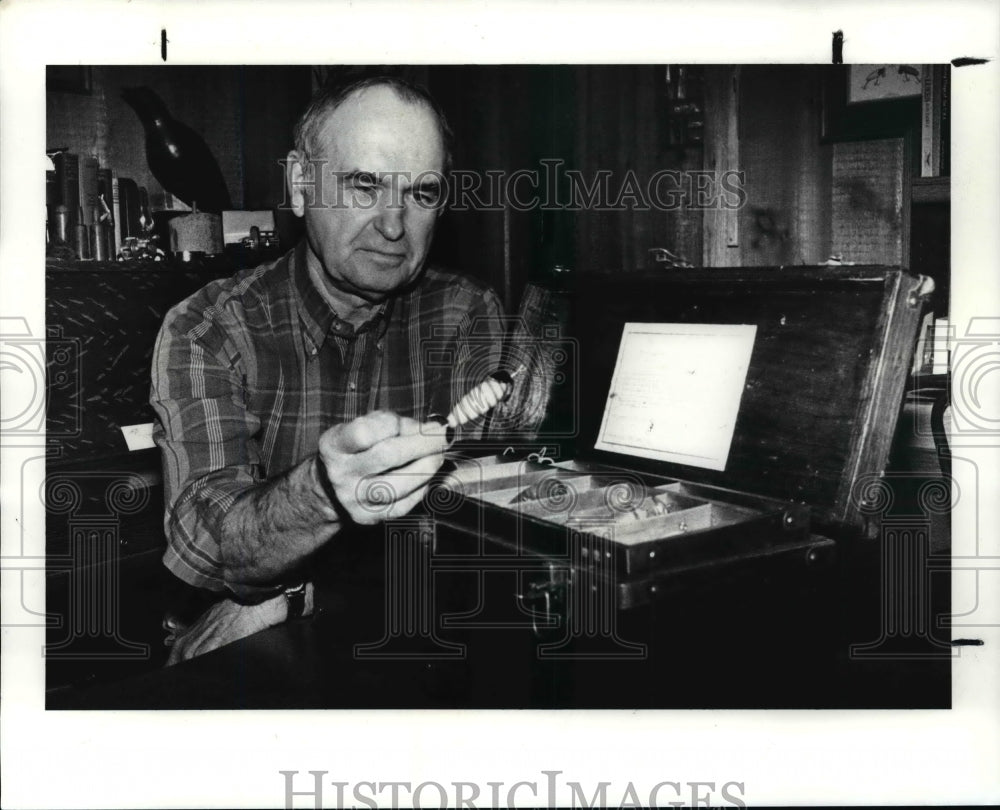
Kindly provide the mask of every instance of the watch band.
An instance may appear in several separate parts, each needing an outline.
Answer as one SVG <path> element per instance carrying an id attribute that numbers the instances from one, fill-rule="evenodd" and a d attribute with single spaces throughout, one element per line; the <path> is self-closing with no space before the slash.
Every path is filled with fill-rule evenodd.
<path id="1" fill-rule="evenodd" d="M 306 583 L 303 582 L 286 588 L 283 593 L 286 600 L 287 608 L 287 612 L 286 621 L 301 618 L 305 611 Z"/>

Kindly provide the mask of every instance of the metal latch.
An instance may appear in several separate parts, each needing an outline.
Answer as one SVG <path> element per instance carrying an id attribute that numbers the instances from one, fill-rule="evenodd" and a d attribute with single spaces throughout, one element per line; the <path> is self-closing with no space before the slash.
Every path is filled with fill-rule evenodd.
<path id="1" fill-rule="evenodd" d="M 549 563 L 545 575 L 526 582 L 527 586 L 517 596 L 524 610 L 531 616 L 533 633 L 540 638 L 549 631 L 559 629 L 567 619 L 567 591 L 570 586 L 570 573 L 568 568 Z"/>

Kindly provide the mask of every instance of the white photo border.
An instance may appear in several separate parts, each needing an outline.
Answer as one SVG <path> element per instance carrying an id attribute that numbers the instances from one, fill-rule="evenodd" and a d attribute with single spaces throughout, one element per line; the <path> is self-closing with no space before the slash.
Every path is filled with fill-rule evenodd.
<path id="1" fill-rule="evenodd" d="M 2 692 L 4 803 L 6 807 L 284 807 L 283 770 L 327 770 L 327 780 L 474 782 L 544 780 L 542 770 L 561 770 L 566 781 L 652 784 L 663 781 L 745 782 L 744 800 L 752 804 L 820 804 L 991 803 L 1000 801 L 998 730 L 998 570 L 978 575 L 980 609 L 993 623 L 980 629 L 984 646 L 965 649 L 955 663 L 952 711 L 612 712 L 190 712 L 45 712 L 41 630 L 4 626 Z M 953 322 L 960 335 L 973 316 L 995 316 L 1000 290 L 1000 214 L 998 210 L 1000 136 L 1000 11 L 990 2 L 818 3 L 543 2 L 539 3 L 180 2 L 8 0 L 0 10 L 0 274 L 0 316 L 25 318 L 33 334 L 44 334 L 44 248 L 39 215 L 44 201 L 39 162 L 45 135 L 45 64 L 160 64 L 160 31 L 168 31 L 168 64 L 319 63 L 681 63 L 830 62 L 833 31 L 843 30 L 845 62 L 929 63 L 976 56 L 989 62 L 953 71 Z M 20 551 L 20 455 L 6 446 L 0 472 L 4 561 Z M 983 552 L 998 557 L 996 538 L 996 447 L 971 450 L 985 478 L 979 523 Z M 3 600 L 20 599 L 4 572 Z"/>

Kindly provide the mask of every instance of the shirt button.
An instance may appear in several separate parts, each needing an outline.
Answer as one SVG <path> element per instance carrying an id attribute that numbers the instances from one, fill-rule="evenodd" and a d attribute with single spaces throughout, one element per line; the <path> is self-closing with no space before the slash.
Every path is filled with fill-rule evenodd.
<path id="1" fill-rule="evenodd" d="M 382 350 L 383 346 L 383 345 L 382 341 L 378 341 L 376 344 L 376 348 L 380 351 Z"/>
<path id="2" fill-rule="evenodd" d="M 310 352 L 312 356 L 316 356 L 318 353 L 318 349 L 315 347 L 313 347 Z"/>
<path id="3" fill-rule="evenodd" d="M 350 382 L 348 386 L 349 390 L 353 391 L 356 390 L 356 385 L 354 382 Z"/>

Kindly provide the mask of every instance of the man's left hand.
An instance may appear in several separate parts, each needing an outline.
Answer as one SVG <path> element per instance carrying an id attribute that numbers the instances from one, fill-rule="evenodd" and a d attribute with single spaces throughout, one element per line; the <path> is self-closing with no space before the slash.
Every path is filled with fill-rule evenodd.
<path id="1" fill-rule="evenodd" d="M 227 598 L 215 604 L 177 638 L 173 645 L 166 665 L 169 666 L 203 654 L 283 622 L 287 617 L 287 601 L 283 593 L 275 597 L 255 605 L 244 605 Z M 313 587 L 307 584 L 304 616 L 311 614 L 313 609 Z"/>

